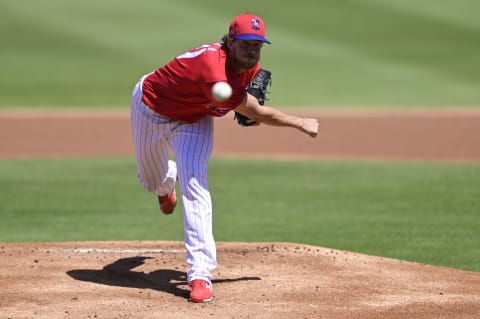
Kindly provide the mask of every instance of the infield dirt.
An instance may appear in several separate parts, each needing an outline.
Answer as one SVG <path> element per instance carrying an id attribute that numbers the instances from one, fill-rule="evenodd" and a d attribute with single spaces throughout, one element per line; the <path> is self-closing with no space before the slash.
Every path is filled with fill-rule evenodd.
<path id="1" fill-rule="evenodd" d="M 341 318 L 477 318 L 480 311 L 480 273 L 408 262 L 318 247 L 285 243 L 218 243 L 219 266 L 214 273 L 214 302 L 202 305 L 187 302 L 188 288 L 185 278 L 185 253 L 181 242 L 105 242 L 0 244 L 0 318 Z M 325 112 L 314 115 L 320 119 L 320 133 L 318 139 L 310 139 L 295 131 L 275 128 L 239 128 L 230 116 L 216 122 L 214 156 L 282 157 L 318 159 L 381 159 L 459 162 L 480 162 L 480 112 L 463 112 L 397 112 L 347 113 Z M 132 155 L 128 113 L 121 111 L 86 112 L 82 111 L 21 111 L 0 111 L 0 158 Z"/>

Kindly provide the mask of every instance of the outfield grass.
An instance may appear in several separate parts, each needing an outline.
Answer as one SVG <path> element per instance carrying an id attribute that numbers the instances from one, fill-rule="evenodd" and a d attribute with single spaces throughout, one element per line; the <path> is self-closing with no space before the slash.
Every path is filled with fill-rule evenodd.
<path id="1" fill-rule="evenodd" d="M 270 106 L 358 106 L 399 107 L 480 106 L 480 65 L 477 60 L 480 55 L 480 21 L 477 16 L 480 9 L 480 2 L 473 0 L 354 0 L 326 1 L 308 0 L 294 1 L 280 0 L 221 2 L 216 0 L 138 1 L 129 0 L 75 1 L 53 0 L 0 0 L 0 35 L 2 42 L 0 53 L 0 106 L 127 106 L 133 85 L 141 75 L 161 66 L 174 56 L 194 46 L 218 40 L 224 34 L 231 19 L 238 14 L 249 10 L 266 18 L 268 38 L 274 43 L 264 48 L 262 64 L 273 72 Z"/>
<path id="2" fill-rule="evenodd" d="M 209 169 L 214 208 L 214 228 L 217 241 L 271 241 L 304 243 L 433 264 L 480 271 L 480 178 L 480 165 L 362 162 L 364 163 L 342 162 L 244 161 L 213 159 Z M 165 216 L 160 213 L 154 196 L 144 191 L 136 181 L 134 159 L 106 159 L 0 161 L 0 242 L 48 241 L 121 240 L 183 240 L 183 232 L 180 209 L 170 216 Z"/>

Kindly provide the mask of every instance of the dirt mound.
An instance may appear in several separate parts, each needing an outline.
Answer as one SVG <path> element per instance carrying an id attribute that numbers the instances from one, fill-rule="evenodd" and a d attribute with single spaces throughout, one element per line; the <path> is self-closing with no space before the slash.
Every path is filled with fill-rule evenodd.
<path id="1" fill-rule="evenodd" d="M 389 159 L 402 160 L 480 162 L 480 111 L 454 111 L 423 112 L 419 111 L 375 112 L 359 111 L 351 112 L 324 111 L 304 114 L 318 118 L 320 125 L 319 135 L 314 140 L 295 130 L 263 126 L 246 128 L 238 126 L 230 114 L 222 118 L 215 118 L 215 140 L 213 156 L 256 157 L 273 158 L 350 159 Z M 0 110 L 0 158 L 41 157 L 100 156 L 134 156 L 128 110 L 60 110 L 29 110 L 21 112 L 17 110 Z"/>
<path id="2" fill-rule="evenodd" d="M 214 301 L 209 304 L 193 304 L 188 301 L 188 288 L 185 276 L 186 265 L 183 244 L 178 242 L 80 242 L 72 243 L 3 244 L 0 248 L 0 274 L 2 286 L 0 300 L 3 318 L 280 318 L 377 318 L 473 318 L 480 313 L 480 273 L 413 263 L 312 246 L 281 243 L 218 243 L 219 266 L 214 273 Z"/>

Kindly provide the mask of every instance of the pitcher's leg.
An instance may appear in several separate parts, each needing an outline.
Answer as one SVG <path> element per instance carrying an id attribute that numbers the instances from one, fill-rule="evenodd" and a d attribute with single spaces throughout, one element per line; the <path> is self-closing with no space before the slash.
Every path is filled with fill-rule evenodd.
<path id="1" fill-rule="evenodd" d="M 212 277 L 211 272 L 216 266 L 216 250 L 212 228 L 212 204 L 208 184 L 207 166 L 211 155 L 213 140 L 213 121 L 212 117 L 207 117 L 194 124 L 182 125 L 173 131 L 172 145 L 177 163 L 178 175 L 182 197 L 184 222 L 185 242 L 187 254 L 187 263 L 191 266 L 187 273 L 189 282 L 199 278 L 211 283 Z"/>
<path id="2" fill-rule="evenodd" d="M 142 95 L 141 88 L 141 82 L 139 82 L 133 91 L 131 105 L 131 122 L 132 134 L 135 151 L 138 173 L 138 178 L 140 182 L 145 189 L 158 195 L 163 195 L 167 194 L 174 188 L 177 174 L 175 162 L 169 160 L 169 149 L 168 140 L 171 130 L 174 126 L 174 123 L 157 115 L 146 106 L 141 100 Z"/>

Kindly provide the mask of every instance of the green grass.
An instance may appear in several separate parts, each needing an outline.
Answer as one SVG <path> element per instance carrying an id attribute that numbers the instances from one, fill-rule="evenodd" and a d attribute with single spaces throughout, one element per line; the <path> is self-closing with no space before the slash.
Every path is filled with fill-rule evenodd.
<path id="1" fill-rule="evenodd" d="M 437 107 L 480 107 L 480 65 L 477 60 L 480 55 L 480 23 L 476 13 L 480 11 L 480 2 L 473 0 L 450 1 L 446 0 L 350 0 L 328 1 L 306 0 L 297 1 L 277 0 L 231 2 L 182 0 L 172 1 L 140 0 L 75 0 L 70 1 L 56 0 L 0 0 L 0 35 L 2 42 L 0 53 L 0 106 L 128 106 L 132 87 L 140 76 L 164 64 L 171 58 L 192 47 L 217 40 L 226 32 L 230 20 L 239 13 L 250 11 L 265 17 L 268 37 L 273 44 L 263 49 L 262 64 L 273 72 L 270 106 L 320 106 Z"/>
<path id="2" fill-rule="evenodd" d="M 246 161 L 213 159 L 209 168 L 210 183 L 214 207 L 214 228 L 217 241 L 271 241 L 303 243 L 451 267 L 480 271 L 480 165 L 410 163 L 354 162 L 276 161 Z M 105 158 L 101 159 L 37 160 L 0 160 L 0 242 L 112 240 L 183 240 L 183 234 L 180 208 L 172 216 L 164 216 L 159 212 L 155 197 L 143 190 L 136 180 L 134 159 Z"/>

